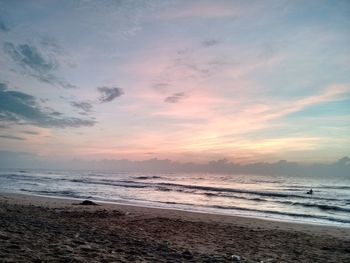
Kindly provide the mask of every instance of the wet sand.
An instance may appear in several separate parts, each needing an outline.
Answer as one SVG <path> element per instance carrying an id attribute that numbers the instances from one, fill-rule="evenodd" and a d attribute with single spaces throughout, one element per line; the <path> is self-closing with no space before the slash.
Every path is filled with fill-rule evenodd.
<path id="1" fill-rule="evenodd" d="M 165 209 L 150 208 L 128 205 L 120 205 L 100 203 L 96 206 L 75 205 L 80 201 L 72 200 L 0 193 L 0 262 L 236 262 L 350 262 L 350 229 L 337 227 L 282 222 L 242 217 L 208 214 Z"/>

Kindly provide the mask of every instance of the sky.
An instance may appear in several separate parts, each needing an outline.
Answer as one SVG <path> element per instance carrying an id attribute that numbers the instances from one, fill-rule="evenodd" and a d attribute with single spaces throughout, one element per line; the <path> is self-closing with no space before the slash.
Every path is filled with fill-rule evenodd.
<path id="1" fill-rule="evenodd" d="M 350 154 L 350 1 L 282 1 L 168 1 L 78 0 L 74 1 L 56 0 L 11 1 L 0 0 L 0 151 L 14 155 L 28 154 L 47 160 L 83 160 L 124 159 L 139 161 L 157 158 L 183 162 L 205 162 L 222 159 L 242 164 L 283 160 L 306 163 L 330 163 Z"/>

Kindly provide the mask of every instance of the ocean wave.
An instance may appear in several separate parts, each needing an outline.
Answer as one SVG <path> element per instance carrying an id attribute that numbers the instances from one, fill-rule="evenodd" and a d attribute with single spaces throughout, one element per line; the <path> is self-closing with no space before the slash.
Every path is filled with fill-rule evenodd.
<path id="1" fill-rule="evenodd" d="M 24 173 L 18 172 L 20 173 L 11 173 L 1 174 L 0 172 L 0 178 L 4 178 L 13 180 L 26 181 L 54 181 L 61 180 L 63 179 L 51 177 L 45 176 L 39 176 L 35 174 L 28 173 Z"/>
<path id="2" fill-rule="evenodd" d="M 271 202 L 274 200 L 269 200 L 261 198 L 253 197 L 248 197 L 233 195 L 218 194 L 209 192 L 200 193 L 200 192 L 198 193 L 193 193 L 196 194 L 200 194 L 205 195 L 211 197 L 221 197 L 230 198 L 246 200 L 262 202 Z"/>
<path id="3" fill-rule="evenodd" d="M 295 218 L 305 218 L 319 220 L 325 220 L 333 222 L 343 223 L 350 224 L 350 220 L 346 219 L 339 218 L 327 216 L 296 213 L 281 211 L 270 210 L 266 210 L 250 208 L 234 206 L 211 205 L 202 205 L 187 203 L 171 201 L 153 201 L 151 202 L 157 203 L 161 203 L 171 205 L 179 205 L 195 207 L 210 208 L 212 208 L 224 210 L 229 210 L 244 211 L 251 212 L 260 213 L 268 215 L 277 215 L 290 217 Z M 147 201 L 149 200 L 140 199 L 136 199 L 134 200 L 141 201 Z"/>
<path id="4" fill-rule="evenodd" d="M 334 205 L 320 204 L 312 203 L 292 202 L 294 201 L 275 200 L 259 198 L 255 198 L 239 196 L 231 195 L 226 195 L 216 194 L 208 192 L 203 192 L 205 193 L 198 193 L 196 194 L 201 194 L 212 197 L 224 197 L 237 199 L 241 199 L 253 201 L 264 202 L 278 203 L 283 204 L 296 206 L 311 207 L 317 208 L 321 210 L 326 210 L 341 211 L 350 213 L 350 208 L 346 208 Z M 346 204 L 350 204 L 350 203 L 346 203 Z"/>
<path id="5" fill-rule="evenodd" d="M 268 214 L 273 214 L 285 216 L 294 217 L 308 218 L 315 219 L 320 219 L 325 220 L 342 223 L 350 223 L 350 220 L 332 217 L 326 216 L 317 215 L 305 214 L 294 213 L 290 212 L 286 212 L 270 210 L 263 210 L 247 208 L 232 206 L 225 206 L 215 205 L 214 208 L 225 209 L 229 209 L 247 211 L 256 212 L 260 212 Z"/>
<path id="6" fill-rule="evenodd" d="M 159 185 L 171 187 L 181 187 L 186 189 L 190 189 L 203 190 L 215 192 L 222 192 L 235 193 L 250 194 L 262 196 L 272 197 L 293 198 L 311 199 L 324 200 L 339 201 L 339 199 L 321 197 L 306 195 L 290 194 L 286 193 L 274 192 L 260 191 L 248 190 L 232 188 L 218 187 L 207 186 L 193 185 L 188 185 L 169 183 L 159 183 L 156 185 Z"/>
<path id="7" fill-rule="evenodd" d="M 107 179 L 97 180 L 93 180 L 86 178 L 83 178 L 79 179 L 60 179 L 60 180 L 73 182 L 78 183 L 90 184 L 97 185 L 101 185 L 114 186 L 130 188 L 144 188 L 148 187 L 147 185 L 135 181 L 125 180 L 111 180 Z"/>
<path id="8" fill-rule="evenodd" d="M 236 210 L 241 211 L 254 212 L 273 215 L 278 215 L 292 217 L 297 218 L 297 217 L 301 218 L 305 218 L 322 220 L 326 220 L 334 222 L 350 224 L 350 220 L 338 218 L 327 216 L 318 215 L 304 214 L 288 212 L 279 211 L 271 210 L 264 210 L 249 208 L 234 206 L 211 205 L 196 205 L 188 203 L 184 203 L 171 201 L 164 202 L 160 201 L 158 202 L 161 203 L 173 205 L 185 205 L 187 206 L 213 208 L 225 210 Z"/>
<path id="9" fill-rule="evenodd" d="M 310 187 L 311 186 L 295 185 L 281 185 L 281 187 L 286 187 L 282 189 L 285 190 L 295 190 L 304 191 L 311 188 L 314 189 L 321 189 L 344 190 L 350 190 L 350 186 L 346 185 L 337 185 L 339 186 L 333 185 L 318 185 Z"/>
<path id="10" fill-rule="evenodd" d="M 313 188 L 316 189 L 328 189 L 343 190 L 350 190 L 350 186 L 335 186 L 323 185 L 325 186 L 320 186 Z"/>
<path id="11" fill-rule="evenodd" d="M 321 210 L 339 211 L 350 213 L 350 208 L 346 208 L 333 205 L 320 204 L 308 203 L 291 202 L 283 201 L 279 201 L 282 203 L 289 203 L 292 205 L 296 205 L 306 207 L 312 207 L 317 208 Z"/>
<path id="12" fill-rule="evenodd" d="M 350 213 L 350 208 L 346 208 L 334 205 L 321 204 L 311 203 L 307 203 L 288 201 L 273 199 L 266 199 L 262 198 L 248 197 L 233 195 L 218 194 L 210 192 L 196 193 L 190 192 L 191 194 L 195 194 L 204 195 L 210 197 L 221 197 L 237 199 L 259 202 L 277 203 L 287 205 L 298 206 L 314 208 L 317 208 L 321 210 L 340 211 Z M 350 204 L 350 203 L 346 203 L 346 204 Z"/>
<path id="13" fill-rule="evenodd" d="M 67 197 L 76 198 L 86 198 L 91 197 L 79 194 L 73 191 L 67 190 L 42 190 L 24 189 L 19 189 L 24 192 L 28 192 L 40 195 L 55 196 Z"/>
<path id="14" fill-rule="evenodd" d="M 0 174 L 0 177 L 8 179 L 26 180 L 35 180 L 36 178 L 35 176 L 27 175 L 26 175 L 22 173 L 7 173 L 5 174 Z"/>
<path id="15" fill-rule="evenodd" d="M 135 177 L 135 179 L 142 180 L 156 179 L 160 179 L 163 177 L 157 176 L 137 176 L 139 177 Z"/>

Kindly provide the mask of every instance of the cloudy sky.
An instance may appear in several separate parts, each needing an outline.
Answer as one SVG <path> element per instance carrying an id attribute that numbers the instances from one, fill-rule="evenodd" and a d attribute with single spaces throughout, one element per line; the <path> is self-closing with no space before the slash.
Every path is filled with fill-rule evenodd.
<path id="1" fill-rule="evenodd" d="M 199 162 L 222 158 L 244 163 L 284 159 L 301 162 L 329 162 L 350 154 L 350 1 L 326 1 L 187 1 L 85 0 L 69 1 L 55 0 L 12 1 L 0 0 L 0 150 L 32 154 L 50 159 L 120 159 L 143 160 L 157 157 L 180 161 Z"/>

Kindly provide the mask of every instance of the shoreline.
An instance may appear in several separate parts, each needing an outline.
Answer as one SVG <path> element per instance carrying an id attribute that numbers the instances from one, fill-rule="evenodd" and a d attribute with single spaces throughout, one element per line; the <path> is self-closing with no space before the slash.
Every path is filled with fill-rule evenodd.
<path id="1" fill-rule="evenodd" d="M 117 206 L 133 206 L 143 208 L 157 209 L 164 210 L 170 210 L 202 214 L 209 214 L 213 215 L 234 217 L 243 218 L 254 219 L 266 221 L 278 222 L 294 224 L 310 225 L 311 226 L 329 227 L 333 228 L 335 227 L 345 229 L 350 229 L 350 224 L 346 225 L 345 223 L 335 223 L 329 224 L 321 222 L 309 221 L 305 221 L 298 219 L 284 218 L 280 218 L 265 216 L 249 215 L 235 214 L 216 211 L 206 211 L 198 209 L 198 210 L 194 209 L 190 209 L 171 207 L 165 207 L 153 205 L 143 204 L 143 202 L 137 201 L 121 200 L 120 202 L 116 201 L 88 199 L 102 204 L 116 205 Z M 76 200 L 82 201 L 87 199 L 85 198 L 74 198 L 70 197 L 58 196 L 27 194 L 21 193 L 17 195 L 25 195 L 37 197 L 59 199 L 64 199 L 74 201 L 78 201 Z"/>
<path id="2" fill-rule="evenodd" d="M 179 210 L 152 208 L 126 204 L 111 204 L 95 202 L 99 205 L 78 205 L 81 200 L 16 194 L 0 193 L 0 262 L 61 262 L 72 263 L 95 262 L 203 262 L 211 263 L 220 262 L 247 262 L 252 263 L 283 262 L 287 263 L 298 262 L 350 262 L 350 229 L 337 227 L 291 223 L 244 217 L 193 212 Z"/>
<path id="3" fill-rule="evenodd" d="M 251 227 L 253 225 L 259 228 L 277 229 L 275 228 L 298 231 L 315 234 L 327 234 L 339 238 L 350 239 L 350 227 L 344 226 L 337 226 L 307 222 L 293 221 L 271 218 L 263 218 L 251 216 L 231 215 L 222 213 L 211 213 L 203 211 L 194 211 L 161 207 L 144 206 L 130 202 L 121 203 L 106 201 L 92 200 L 103 207 L 103 209 L 111 210 L 116 209 L 127 213 L 131 212 L 136 213 L 142 212 L 144 214 L 173 218 L 178 218 L 188 220 L 203 221 L 212 221 L 226 223 L 233 223 Z M 42 206 L 52 208 L 66 208 L 77 202 L 84 200 L 83 198 L 74 198 L 54 196 L 48 196 L 25 194 L 0 192 L 0 201 L 8 201 L 13 204 L 30 205 Z M 90 210 L 101 208 L 98 206 L 96 207 L 89 207 Z"/>

